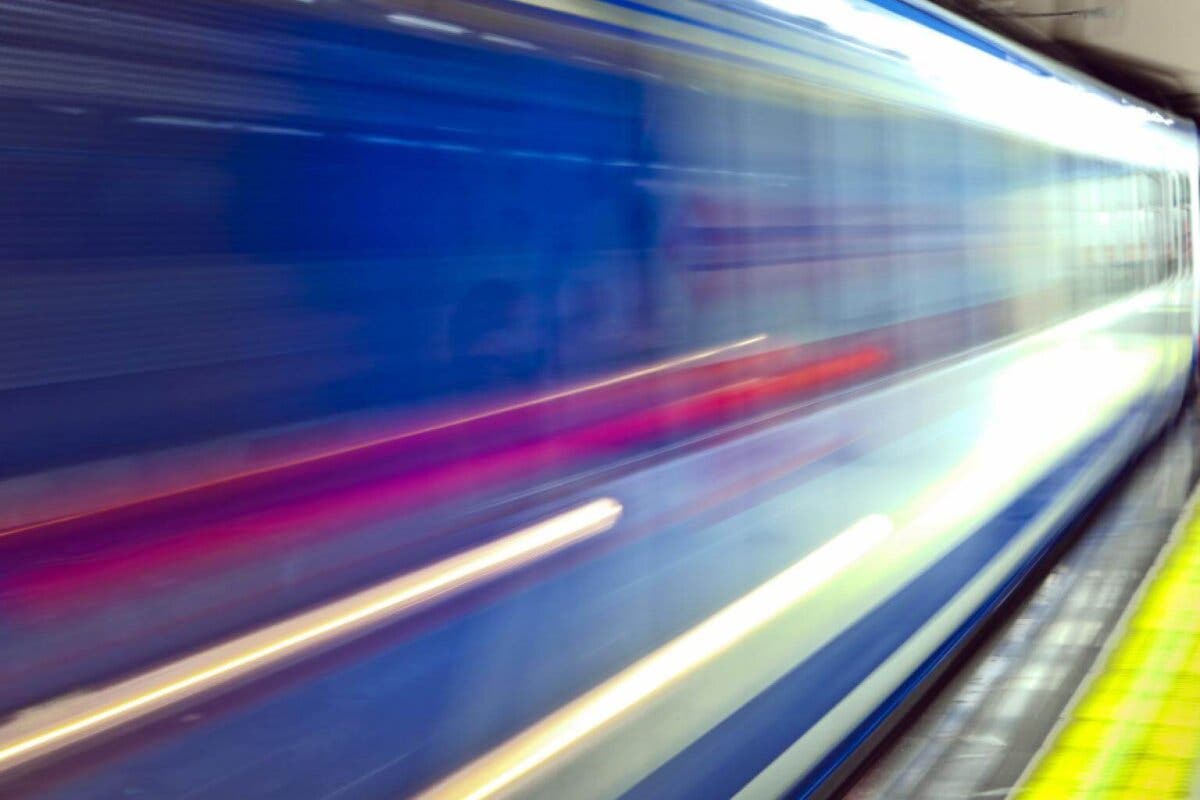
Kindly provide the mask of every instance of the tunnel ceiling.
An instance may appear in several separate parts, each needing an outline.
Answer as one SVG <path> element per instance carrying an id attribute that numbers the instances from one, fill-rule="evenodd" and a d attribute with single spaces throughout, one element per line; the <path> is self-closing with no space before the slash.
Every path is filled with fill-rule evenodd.
<path id="1" fill-rule="evenodd" d="M 1200 49 L 1194 45 L 1200 30 L 1200 3 L 1187 0 L 937 0 L 942 5 L 1082 69 L 1123 90 L 1200 120 Z"/>

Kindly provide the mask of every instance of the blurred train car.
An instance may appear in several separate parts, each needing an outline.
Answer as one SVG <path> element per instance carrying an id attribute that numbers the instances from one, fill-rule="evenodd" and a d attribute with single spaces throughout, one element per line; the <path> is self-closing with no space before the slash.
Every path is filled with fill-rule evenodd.
<path id="1" fill-rule="evenodd" d="M 195 796 L 768 796 L 815 793 L 980 623 L 1180 406 L 1196 352 L 1196 148 L 1192 126 L 917 0 L 240 0 L 11 0 L 0 6 L 0 637 L 0 786 L 46 797 Z M 130 696 L 122 681 L 243 635 L 353 601 L 365 585 L 455 569 L 455 582 L 330 644 L 318 635 L 241 658 L 264 672 L 156 685 L 153 670 Z M 493 556 L 522 530 L 598 507 L 603 517 L 510 564 Z"/>

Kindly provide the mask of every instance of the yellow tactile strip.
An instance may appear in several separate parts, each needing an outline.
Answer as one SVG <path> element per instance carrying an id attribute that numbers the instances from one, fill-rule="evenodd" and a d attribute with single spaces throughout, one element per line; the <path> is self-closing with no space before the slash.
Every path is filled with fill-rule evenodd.
<path id="1" fill-rule="evenodd" d="M 1135 600 L 1123 636 L 1108 653 L 1107 660 L 1037 763 L 1017 795 L 1024 800 L 1071 798 L 1187 798 L 1195 783 L 1200 753 L 1200 514 L 1193 499 L 1182 523 L 1159 562 L 1158 572 Z"/>

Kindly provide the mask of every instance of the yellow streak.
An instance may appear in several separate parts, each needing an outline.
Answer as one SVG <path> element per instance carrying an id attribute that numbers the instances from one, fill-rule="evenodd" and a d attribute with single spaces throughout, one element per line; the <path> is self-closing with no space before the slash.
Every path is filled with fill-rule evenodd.
<path id="1" fill-rule="evenodd" d="M 612 528 L 622 511 L 620 502 L 604 497 L 453 557 L 247 635 L 117 685 L 79 698 L 70 698 L 41 715 L 37 708 L 0 729 L 0 761 L 2 771 L 78 740 L 248 674 L 278 664 L 288 656 L 361 633 L 399 614 L 498 574 L 508 572 L 573 543 Z M 83 713 L 60 713 L 61 705 L 88 707 Z M 67 716 L 66 720 L 38 721 L 30 716 Z"/>
<path id="2" fill-rule="evenodd" d="M 571 757 L 569 751 L 582 749 L 625 714 L 676 684 L 794 607 L 797 602 L 846 569 L 892 533 L 892 522 L 884 515 L 871 515 L 859 521 L 812 553 L 688 631 L 423 793 L 422 797 L 479 799 L 519 792 L 521 782 L 537 779 L 535 773 L 553 771 L 557 760 Z"/>

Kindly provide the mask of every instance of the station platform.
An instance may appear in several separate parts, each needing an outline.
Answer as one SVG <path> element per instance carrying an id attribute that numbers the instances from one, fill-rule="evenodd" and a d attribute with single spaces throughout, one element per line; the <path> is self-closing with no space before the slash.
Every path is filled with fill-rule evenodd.
<path id="1" fill-rule="evenodd" d="M 930 701 L 893 731 L 864 769 L 841 790 L 851 800 L 918 798 L 1166 798 L 1200 797 L 1200 486 L 1200 426 L 1194 409 L 1188 411 L 1128 472 L 1065 545 L 1060 556 L 1040 574 L 953 670 L 929 690 Z"/>

